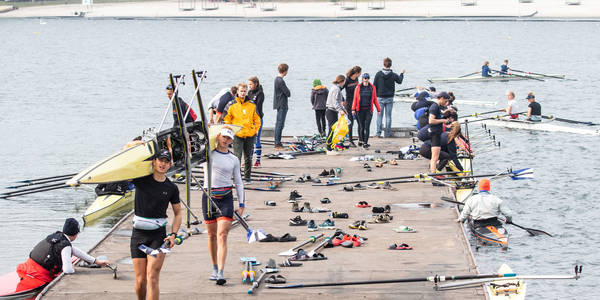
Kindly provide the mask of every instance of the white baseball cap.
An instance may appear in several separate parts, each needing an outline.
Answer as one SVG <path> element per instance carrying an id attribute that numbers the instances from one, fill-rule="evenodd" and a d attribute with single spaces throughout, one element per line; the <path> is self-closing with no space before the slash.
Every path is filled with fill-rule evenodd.
<path id="1" fill-rule="evenodd" d="M 228 128 L 222 128 L 221 132 L 220 133 L 221 136 L 224 136 L 229 137 L 233 139 L 234 138 L 234 134 L 233 130 L 232 130 Z"/>

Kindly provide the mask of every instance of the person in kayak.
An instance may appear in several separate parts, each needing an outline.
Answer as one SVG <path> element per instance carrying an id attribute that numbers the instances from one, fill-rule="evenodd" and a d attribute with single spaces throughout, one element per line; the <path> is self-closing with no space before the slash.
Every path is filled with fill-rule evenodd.
<path id="1" fill-rule="evenodd" d="M 491 73 L 492 72 L 490 68 L 489 67 L 489 61 L 485 61 L 481 69 L 482 70 L 477 73 L 479 73 L 483 76 L 481 77 L 490 77 L 492 76 Z"/>
<path id="2" fill-rule="evenodd" d="M 288 110 L 288 98 L 292 95 L 286 84 L 283 78 L 288 74 L 289 68 L 288 64 L 283 63 L 278 65 L 278 75 L 274 81 L 273 109 L 277 111 L 275 127 L 274 132 L 274 142 L 276 150 L 283 150 L 284 148 L 281 139 L 286 117 Z"/>
<path id="3" fill-rule="evenodd" d="M 256 112 L 260 119 L 260 126 L 255 138 L 254 147 L 254 152 L 256 155 L 256 159 L 253 167 L 260 167 L 261 165 L 262 146 L 260 140 L 262 131 L 263 123 L 263 115 L 264 117 L 263 108 L 264 98 L 265 98 L 262 85 L 261 86 L 257 76 L 253 76 L 248 79 L 248 88 L 249 86 L 248 98 L 251 102 L 255 104 L 256 108 Z"/>
<path id="4" fill-rule="evenodd" d="M 58 231 L 49 235 L 35 246 L 29 255 L 29 257 L 24 263 L 17 265 L 17 273 L 20 279 L 16 291 L 23 291 L 36 288 L 50 282 L 62 272 L 66 274 L 73 274 L 75 271 L 72 264 L 72 256 L 78 257 L 90 264 L 95 264 L 101 266 L 106 266 L 110 263 L 106 260 L 100 260 L 93 257 L 71 244 L 76 240 L 80 231 L 79 224 L 75 218 L 69 218 L 65 220 L 62 231 Z"/>
<path id="5" fill-rule="evenodd" d="M 377 97 L 377 92 L 375 86 L 369 82 L 370 76 L 367 72 L 362 75 L 362 83 L 355 88 L 355 92 L 353 96 L 352 115 L 358 119 L 359 143 L 358 145 L 363 147 L 368 150 L 369 146 L 368 141 L 370 133 L 370 128 L 373 112 L 373 104 L 379 113 L 381 110 Z"/>
<path id="6" fill-rule="evenodd" d="M 509 70 L 511 69 L 508 66 L 508 60 L 505 59 L 503 64 L 500 67 L 500 75 L 507 75 Z"/>
<path id="7" fill-rule="evenodd" d="M 507 97 L 507 107 L 503 109 L 509 116 L 510 114 L 510 119 L 518 119 L 519 115 L 519 111 L 518 113 L 519 108 L 517 102 L 515 98 L 515 93 L 512 91 L 507 91 L 506 95 Z"/>
<path id="8" fill-rule="evenodd" d="M 403 69 L 400 74 L 394 73 L 391 68 L 392 64 L 392 60 L 387 56 L 383 61 L 384 68 L 376 73 L 373 83 L 377 91 L 378 102 L 381 106 L 381 110 L 378 114 L 376 124 L 376 136 L 380 137 L 383 130 L 384 137 L 390 137 L 391 132 L 392 120 L 393 99 L 395 94 L 395 84 L 401 84 L 404 77 L 405 70 Z M 385 126 L 382 126 L 384 114 L 386 119 Z"/>
<path id="9" fill-rule="evenodd" d="M 332 82 L 333 84 L 329 90 L 329 91 L 326 103 L 326 117 L 328 124 L 328 136 L 332 134 L 333 126 L 338 120 L 338 114 L 344 117 L 346 113 L 345 109 L 342 103 L 344 99 L 342 95 L 341 90 L 345 82 L 345 76 L 341 74 L 335 77 L 337 78 Z M 331 145 L 327 144 L 327 150 L 329 151 L 333 150 Z"/>
<path id="10" fill-rule="evenodd" d="M 538 102 L 535 101 L 535 96 L 533 92 L 529 92 L 526 98 L 527 99 L 529 103 L 526 116 L 527 116 L 527 120 L 534 122 L 541 122 L 542 119 L 541 106 Z"/>
<path id="11" fill-rule="evenodd" d="M 255 104 L 250 101 L 246 95 L 248 86 L 244 83 L 239 83 L 237 86 L 237 95 L 234 104 L 231 105 L 224 119 L 225 124 L 231 124 L 241 126 L 242 128 L 235 136 L 233 143 L 234 153 L 237 158 L 241 161 L 244 157 L 244 180 L 250 183 L 251 175 L 254 141 L 261 126 L 261 120 L 257 112 Z"/>
<path id="12" fill-rule="evenodd" d="M 442 118 L 442 107 L 447 106 L 450 96 L 445 92 L 440 92 L 437 96 L 437 102 L 433 103 L 429 108 L 429 122 L 428 120 L 429 127 L 428 131 L 431 142 L 431 152 L 430 169 L 430 173 L 434 173 L 436 169 L 436 165 L 438 161 L 441 149 L 441 135 L 443 131 L 443 124 L 449 123 L 449 118 Z"/>
<path id="13" fill-rule="evenodd" d="M 211 184 L 211 195 L 212 203 L 220 209 L 220 215 L 214 207 L 208 207 L 207 200 L 207 196 L 203 193 L 202 200 L 202 205 L 204 218 L 208 235 L 208 245 L 209 255 L 213 271 L 208 279 L 213 280 L 219 285 L 227 283 L 223 274 L 227 253 L 227 239 L 234 213 L 233 195 L 232 190 L 234 184 L 237 195 L 239 208 L 236 210 L 241 217 L 243 213 L 245 205 L 244 185 L 241 178 L 240 163 L 239 159 L 229 151 L 229 147 L 235 137 L 233 130 L 226 125 L 217 136 L 217 148 L 211 152 L 212 165 Z M 204 178 L 208 178 L 208 170 L 205 166 L 204 171 Z M 207 188 L 206 182 L 204 187 Z"/>
<path id="14" fill-rule="evenodd" d="M 475 226 L 485 226 L 490 225 L 497 226 L 502 225 L 498 219 L 499 214 L 504 215 L 508 224 L 512 223 L 512 212 L 503 200 L 490 193 L 490 179 L 481 179 L 478 184 L 479 193 L 468 198 L 465 203 L 464 207 L 457 221 L 460 223 L 464 222 L 469 216 L 473 219 Z"/>
<path id="15" fill-rule="evenodd" d="M 315 111 L 315 115 L 317 126 L 318 131 L 320 136 L 324 137 L 326 133 L 326 124 L 325 115 L 327 98 L 329 91 L 326 87 L 322 85 L 321 79 L 314 79 L 313 84 L 313 88 L 311 91 L 311 95 L 310 100 L 312 105 L 312 109 Z M 349 124 L 349 131 L 351 127 Z M 350 130 L 349 132 L 350 136 L 351 134 Z"/>
<path id="16" fill-rule="evenodd" d="M 346 80 L 342 88 L 344 89 L 345 93 L 345 101 L 342 103 L 346 111 L 348 112 L 352 111 L 353 100 L 355 88 L 359 83 L 359 78 L 361 74 L 362 70 L 360 66 L 353 66 L 346 74 Z M 356 147 L 353 137 L 353 127 L 354 121 L 358 122 L 352 114 L 348 115 L 349 120 L 348 125 L 348 135 L 350 142 L 350 147 Z"/>
<path id="17" fill-rule="evenodd" d="M 172 165 L 171 155 L 168 150 L 162 148 L 152 160 L 152 174 L 131 180 L 135 187 L 133 226 L 130 244 L 130 249 L 136 282 L 135 288 L 138 299 L 159 299 L 159 275 L 165 259 L 165 253 L 159 253 L 155 257 L 147 254 L 138 248 L 142 245 L 154 249 L 158 249 L 163 245 L 171 249 L 175 243 L 175 238 L 182 222 L 181 206 L 178 187 L 167 178 L 166 173 Z M 165 233 L 168 222 L 167 209 L 170 202 L 174 215 L 170 234 Z"/>

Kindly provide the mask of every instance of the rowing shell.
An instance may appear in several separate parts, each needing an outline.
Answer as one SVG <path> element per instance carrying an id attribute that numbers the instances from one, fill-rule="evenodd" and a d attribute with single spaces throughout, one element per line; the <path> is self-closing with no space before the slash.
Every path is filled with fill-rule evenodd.
<path id="1" fill-rule="evenodd" d="M 101 218 L 105 216 L 110 215 L 124 208 L 128 207 L 132 208 L 134 197 L 135 192 L 133 190 L 121 195 L 119 194 L 111 194 L 98 196 L 94 202 L 89 206 L 83 215 L 83 219 L 86 225 L 86 226 L 91 224 Z"/>
<path id="2" fill-rule="evenodd" d="M 484 287 L 487 292 L 490 300 L 518 300 L 525 299 L 526 291 L 526 286 L 525 282 L 519 279 L 512 280 L 507 280 L 495 281 L 491 282 Z M 498 270 L 498 274 L 504 274 L 513 273 L 512 269 L 508 265 L 504 264 Z"/>
<path id="3" fill-rule="evenodd" d="M 460 100 L 454 100 L 453 103 L 456 104 L 468 105 L 473 106 L 492 107 L 496 107 L 497 103 L 497 102 L 486 101 L 468 100 L 462 100 L 458 99 Z M 415 102 L 417 100 L 413 97 L 405 94 L 396 94 L 394 97 L 394 102 L 398 102 L 411 103 Z"/>
<path id="4" fill-rule="evenodd" d="M 517 81 L 521 80 L 542 79 L 546 79 L 550 77 L 561 79 L 565 79 L 565 75 L 557 74 L 550 74 L 545 76 L 537 75 L 532 75 L 528 74 L 526 75 L 517 76 L 513 75 L 499 75 L 487 77 L 478 76 L 474 76 L 459 78 L 432 78 L 427 80 L 431 83 L 448 83 L 471 82 L 487 82 L 491 81 L 496 82 Z"/>
<path id="5" fill-rule="evenodd" d="M 596 129 L 589 129 L 565 126 L 557 125 L 553 123 L 554 119 L 547 120 L 545 119 L 540 122 L 533 122 L 525 120 L 502 118 L 504 119 L 494 119 L 482 120 L 478 117 L 469 117 L 461 120 L 461 121 L 465 120 L 468 122 L 472 122 L 476 121 L 489 126 L 531 130 L 539 131 L 558 132 L 600 136 L 600 130 Z"/>

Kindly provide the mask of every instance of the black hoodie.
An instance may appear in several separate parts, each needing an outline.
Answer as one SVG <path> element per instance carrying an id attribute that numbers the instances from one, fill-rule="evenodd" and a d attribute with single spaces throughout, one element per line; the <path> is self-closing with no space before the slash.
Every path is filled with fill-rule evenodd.
<path id="1" fill-rule="evenodd" d="M 259 85 L 257 89 L 253 90 L 250 90 L 248 93 L 247 98 L 251 101 L 256 105 L 256 110 L 260 118 L 262 119 L 264 115 L 263 110 L 263 105 L 265 96 L 264 95 L 262 85 Z"/>
<path id="2" fill-rule="evenodd" d="M 384 69 L 377 72 L 374 79 L 373 83 L 376 88 L 377 97 L 386 98 L 390 98 L 394 96 L 395 92 L 395 83 L 401 84 L 403 80 L 403 73 L 399 74 L 394 73 L 391 69 Z"/>

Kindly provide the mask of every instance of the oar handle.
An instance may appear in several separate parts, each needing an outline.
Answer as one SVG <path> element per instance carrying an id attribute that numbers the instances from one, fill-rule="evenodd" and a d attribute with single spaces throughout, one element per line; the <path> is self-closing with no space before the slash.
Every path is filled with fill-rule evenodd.
<path id="1" fill-rule="evenodd" d="M 306 245 L 310 243 L 314 243 L 317 240 L 323 236 L 324 236 L 324 233 L 320 233 L 319 235 L 312 237 L 304 242 L 298 245 L 293 248 L 292 247 L 292 252 L 293 251 L 297 250 Z"/>

